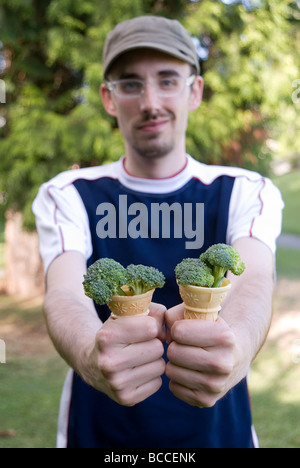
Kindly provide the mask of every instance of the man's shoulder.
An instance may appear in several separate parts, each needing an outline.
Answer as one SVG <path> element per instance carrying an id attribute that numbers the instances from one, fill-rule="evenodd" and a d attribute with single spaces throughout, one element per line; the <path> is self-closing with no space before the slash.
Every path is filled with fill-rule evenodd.
<path id="1" fill-rule="evenodd" d="M 201 182 L 206 185 L 210 185 L 217 179 L 221 177 L 230 177 L 235 179 L 239 179 L 251 182 L 261 182 L 264 178 L 262 175 L 256 172 L 241 168 L 228 166 L 208 165 L 200 162 L 190 157 L 190 165 L 192 177 L 199 180 Z"/>
<path id="2" fill-rule="evenodd" d="M 98 166 L 76 169 L 69 170 L 61 173 L 56 176 L 50 180 L 45 184 L 48 187 L 54 187 L 58 189 L 62 189 L 73 184 L 79 180 L 95 181 L 102 178 L 106 178 L 118 179 L 120 161 L 108 164 L 102 166 Z"/>

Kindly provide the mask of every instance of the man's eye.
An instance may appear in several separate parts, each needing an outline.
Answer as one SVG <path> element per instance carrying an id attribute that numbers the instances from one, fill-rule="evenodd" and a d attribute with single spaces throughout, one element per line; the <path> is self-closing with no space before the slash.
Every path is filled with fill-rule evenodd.
<path id="1" fill-rule="evenodd" d="M 140 82 L 132 81 L 127 81 L 129 82 L 125 82 L 121 83 L 121 91 L 124 93 L 129 94 L 133 93 L 138 92 L 141 90 L 141 84 Z"/>
<path id="2" fill-rule="evenodd" d="M 160 82 L 160 87 L 163 89 L 176 89 L 178 86 L 178 80 L 177 80 L 174 78 L 165 78 L 167 79 L 162 79 Z"/>

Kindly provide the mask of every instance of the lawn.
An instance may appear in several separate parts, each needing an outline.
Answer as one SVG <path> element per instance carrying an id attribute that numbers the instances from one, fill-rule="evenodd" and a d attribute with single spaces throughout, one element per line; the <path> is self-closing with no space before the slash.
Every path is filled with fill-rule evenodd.
<path id="1" fill-rule="evenodd" d="M 6 343 L 6 364 L 0 364 L 0 435 L 0 448 L 48 448 L 55 447 L 57 416 L 60 395 L 66 371 L 66 366 L 56 353 L 47 335 L 42 313 L 41 302 L 33 303 L 17 303 L 0 295 L 0 323 L 1 337 Z M 4 437 L 5 431 L 11 431 L 12 437 Z"/>
<path id="2" fill-rule="evenodd" d="M 291 234 L 300 235 L 300 170 L 296 170 L 290 173 L 281 176 L 275 177 L 273 180 L 278 187 L 281 191 L 284 201 L 286 205 L 284 212 L 283 221 L 283 232 Z"/>
<path id="3" fill-rule="evenodd" d="M 282 277 L 293 278 L 300 278 L 300 251 L 297 251 L 280 247 L 277 251 L 277 268 L 278 276 Z"/>
<path id="4" fill-rule="evenodd" d="M 299 398 L 300 392 L 300 275 L 298 280 L 280 279 L 277 285 L 274 300 L 274 318 L 268 339 L 263 349 L 257 358 L 253 366 L 250 377 L 250 386 L 254 423 L 262 448 L 300 448 L 300 402 Z"/>
<path id="5" fill-rule="evenodd" d="M 60 395 L 67 368 L 58 356 L 49 340 L 43 320 L 41 302 L 17 303 L 0 295 L 0 324 L 1 336 L 7 343 L 7 364 L 0 364 L 0 431 L 13 430 L 10 437 L 0 437 L 0 448 L 48 448 L 55 447 L 57 417 Z M 260 441 L 261 447 L 300 447 L 300 406 L 299 402 L 300 386 L 300 278 L 290 280 L 281 278 L 278 283 L 274 300 L 274 320 L 267 343 L 255 362 L 251 371 L 250 385 L 254 422 Z"/>
<path id="6" fill-rule="evenodd" d="M 273 322 L 267 342 L 253 365 L 250 380 L 250 385 L 254 422 L 262 448 L 300 448 L 300 402 L 299 398 L 300 392 L 300 252 L 283 248 L 278 248 L 277 255 L 277 265 L 278 281 L 274 297 L 274 315 Z M 274 181 L 281 191 L 286 205 L 283 218 L 283 232 L 300 235 L 300 170 L 275 178 Z"/>

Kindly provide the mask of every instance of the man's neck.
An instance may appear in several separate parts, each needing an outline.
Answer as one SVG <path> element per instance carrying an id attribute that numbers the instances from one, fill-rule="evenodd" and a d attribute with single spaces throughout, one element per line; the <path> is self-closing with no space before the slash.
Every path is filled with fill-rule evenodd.
<path id="1" fill-rule="evenodd" d="M 125 161 L 125 168 L 127 172 L 131 175 L 135 177 L 150 179 L 162 179 L 171 177 L 179 173 L 186 166 L 187 160 L 186 152 L 182 152 L 176 155 L 172 154 L 172 153 L 163 157 L 155 159 L 147 158 L 126 154 Z"/>

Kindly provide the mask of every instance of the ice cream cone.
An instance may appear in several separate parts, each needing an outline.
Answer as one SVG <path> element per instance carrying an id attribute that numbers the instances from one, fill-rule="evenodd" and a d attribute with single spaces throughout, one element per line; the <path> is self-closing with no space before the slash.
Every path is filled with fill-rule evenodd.
<path id="1" fill-rule="evenodd" d="M 184 304 L 184 319 L 200 319 L 210 321 L 217 321 L 219 312 L 221 309 L 221 305 L 231 287 L 230 281 L 226 279 L 223 280 L 222 287 L 218 288 L 211 288 L 192 286 L 183 286 L 179 284 L 180 293 Z"/>
<path id="2" fill-rule="evenodd" d="M 111 301 L 108 305 L 111 311 L 112 318 L 115 318 L 129 316 L 144 316 L 149 314 L 149 309 L 155 289 L 144 294 L 135 296 L 129 292 L 128 288 L 124 287 L 122 289 L 126 292 L 127 296 L 114 296 Z"/>

